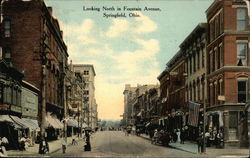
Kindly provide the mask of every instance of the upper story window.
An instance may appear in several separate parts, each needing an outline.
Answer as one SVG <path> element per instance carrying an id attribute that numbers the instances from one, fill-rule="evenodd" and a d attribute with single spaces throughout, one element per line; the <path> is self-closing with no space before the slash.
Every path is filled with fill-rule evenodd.
<path id="1" fill-rule="evenodd" d="M 243 66 L 247 65 L 247 43 L 237 43 L 237 66 Z"/>
<path id="2" fill-rule="evenodd" d="M 9 62 L 11 61 L 11 49 L 9 47 L 5 47 L 4 49 L 3 47 L 3 56 L 6 61 Z"/>
<path id="3" fill-rule="evenodd" d="M 238 103 L 246 103 L 247 97 L 247 79 L 243 80 L 238 80 Z"/>
<path id="4" fill-rule="evenodd" d="M 245 30 L 247 26 L 247 9 L 245 8 L 240 7 L 238 8 L 237 9 L 237 30 Z"/>
<path id="5" fill-rule="evenodd" d="M 209 31 L 210 29 L 210 41 L 211 43 L 214 39 L 214 21 L 211 21 L 209 24 L 209 29 L 210 27 Z"/>
<path id="6" fill-rule="evenodd" d="M 89 93 L 89 91 L 88 90 L 84 90 L 84 95 L 88 95 Z"/>
<path id="7" fill-rule="evenodd" d="M 85 75 L 89 75 L 89 71 L 86 70 L 82 73 Z"/>
<path id="8" fill-rule="evenodd" d="M 4 23 L 4 37 L 10 37 L 11 35 L 11 21 L 9 19 L 5 19 L 3 23 Z"/>

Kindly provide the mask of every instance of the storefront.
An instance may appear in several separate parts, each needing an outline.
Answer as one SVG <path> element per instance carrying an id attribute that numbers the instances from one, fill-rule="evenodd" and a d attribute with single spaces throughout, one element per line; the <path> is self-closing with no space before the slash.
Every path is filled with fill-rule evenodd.
<path id="1" fill-rule="evenodd" d="M 59 119 L 58 119 L 55 114 L 54 116 L 53 114 L 48 112 L 45 118 L 46 126 L 45 125 L 46 129 L 46 132 L 48 141 L 53 140 L 57 140 L 59 136 L 61 136 L 63 128 L 63 123 L 61 123 Z"/>

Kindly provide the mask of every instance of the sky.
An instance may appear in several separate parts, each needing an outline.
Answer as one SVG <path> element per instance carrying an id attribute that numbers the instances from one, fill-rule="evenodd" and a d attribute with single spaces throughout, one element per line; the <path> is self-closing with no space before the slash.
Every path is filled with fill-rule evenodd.
<path id="1" fill-rule="evenodd" d="M 45 0 L 46 6 L 53 6 L 53 14 L 59 21 L 60 27 L 63 32 L 63 37 L 68 48 L 69 58 L 75 64 L 93 64 L 96 72 L 95 83 L 95 94 L 98 107 L 98 114 L 100 119 L 120 120 L 124 110 L 123 92 L 126 84 L 133 86 L 148 84 L 159 84 L 157 78 L 165 68 L 167 63 L 174 55 L 179 50 L 179 46 L 198 24 L 202 22 L 206 22 L 206 9 L 212 4 L 213 0 L 118 0 Z M 104 14 L 125 13 L 126 17 L 104 17 Z M 124 8 L 142 8 L 138 11 L 124 10 Z M 149 10 L 143 10 L 146 8 L 159 8 L 155 11 Z M 130 17 L 129 14 L 135 14 L 140 17 Z M 85 8 L 94 8 L 92 11 Z M 104 10 L 103 8 L 110 8 L 110 10 Z M 117 8 L 121 9 L 119 12 Z"/>

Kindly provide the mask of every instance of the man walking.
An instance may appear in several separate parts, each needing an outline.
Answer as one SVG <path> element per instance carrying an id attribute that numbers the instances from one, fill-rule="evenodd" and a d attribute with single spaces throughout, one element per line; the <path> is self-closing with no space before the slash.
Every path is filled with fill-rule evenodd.
<path id="1" fill-rule="evenodd" d="M 66 138 L 63 137 L 62 140 L 61 144 L 62 142 L 62 148 L 63 154 L 66 153 L 66 147 L 67 143 Z"/>

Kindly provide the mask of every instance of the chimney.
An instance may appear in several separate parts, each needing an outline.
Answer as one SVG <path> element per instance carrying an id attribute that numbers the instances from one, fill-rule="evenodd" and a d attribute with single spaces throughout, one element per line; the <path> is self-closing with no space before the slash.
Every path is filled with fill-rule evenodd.
<path id="1" fill-rule="evenodd" d="M 49 7 L 46 8 L 48 9 L 51 16 L 52 16 L 53 10 L 53 8 L 49 6 Z"/>

